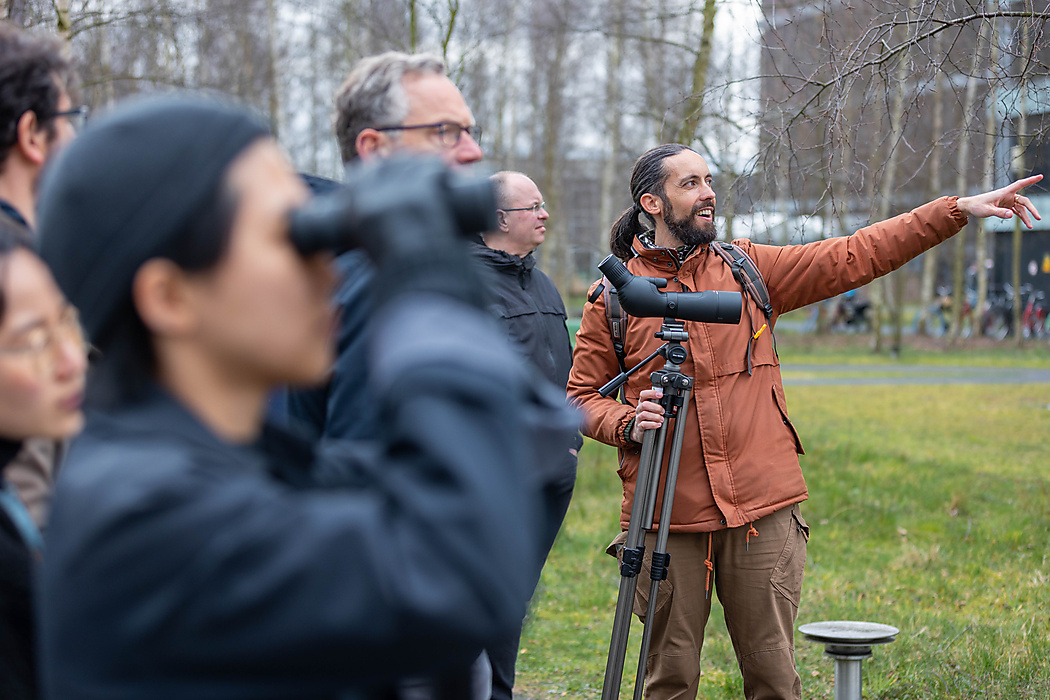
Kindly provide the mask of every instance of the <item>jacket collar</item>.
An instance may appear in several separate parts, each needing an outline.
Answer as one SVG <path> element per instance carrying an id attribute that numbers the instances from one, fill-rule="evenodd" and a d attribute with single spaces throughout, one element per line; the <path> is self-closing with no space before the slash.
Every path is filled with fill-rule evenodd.
<path id="1" fill-rule="evenodd" d="M 265 468 L 279 478 L 294 484 L 299 480 L 299 476 L 308 474 L 314 457 L 313 448 L 309 442 L 273 424 L 264 424 L 258 441 L 245 445 L 231 443 L 218 436 L 169 393 L 155 384 L 143 400 L 111 411 L 88 411 L 89 425 L 96 434 L 104 438 L 111 432 L 118 432 L 122 436 L 130 435 L 164 440 L 211 453 L 224 453 L 224 458 L 230 465 L 258 469 L 264 461 Z M 294 465 L 289 473 L 289 465 Z"/>
<path id="2" fill-rule="evenodd" d="M 1 211 L 14 221 L 29 230 L 29 225 L 23 216 L 15 207 L 5 200 L 0 199 L 0 211 Z"/>
<path id="3" fill-rule="evenodd" d="M 642 241 L 639 234 L 632 243 L 632 249 L 636 257 L 646 260 L 649 264 L 662 269 L 680 269 L 701 258 L 708 250 L 709 246 L 695 246 L 684 259 L 680 261 L 676 250 L 655 246 Z"/>
<path id="4" fill-rule="evenodd" d="M 530 252 L 527 256 L 521 257 L 499 250 L 491 248 L 481 243 L 476 243 L 473 250 L 477 256 L 489 264 L 500 269 L 511 270 L 528 273 L 534 269 L 536 262 L 534 255 Z"/>

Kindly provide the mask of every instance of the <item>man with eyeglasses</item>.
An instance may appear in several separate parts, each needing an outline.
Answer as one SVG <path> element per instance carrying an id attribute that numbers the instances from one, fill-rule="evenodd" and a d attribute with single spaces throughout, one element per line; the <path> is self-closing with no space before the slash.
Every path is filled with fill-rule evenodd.
<path id="1" fill-rule="evenodd" d="M 36 223 L 36 209 L 38 182 L 45 165 L 76 135 L 75 121 L 87 110 L 73 107 L 68 88 L 73 76 L 70 65 L 63 56 L 61 42 L 55 38 L 35 35 L 0 21 L 0 225 L 29 241 Z M 25 441 L 22 451 L 4 469 L 4 476 L 13 485 L 38 526 L 45 527 L 55 467 L 60 457 L 60 445 L 52 440 L 34 439 Z"/>
<path id="2" fill-rule="evenodd" d="M 443 60 L 433 55 L 389 52 L 364 59 L 355 67 L 336 95 L 335 132 L 344 164 L 383 158 L 399 153 L 432 154 L 454 167 L 472 165 L 484 156 L 478 142 L 482 133 L 460 91 L 444 72 Z M 335 298 L 341 314 L 336 361 L 328 385 L 312 392 L 292 392 L 287 403 L 290 418 L 312 428 L 323 438 L 362 439 L 373 437 L 380 428 L 365 381 L 368 363 L 366 351 L 374 278 L 373 267 L 358 252 L 346 253 L 338 261 L 345 279 Z M 537 270 L 533 272 L 536 288 L 542 287 L 543 311 L 536 314 L 552 338 L 549 347 L 539 341 L 524 350 L 550 382 L 564 388 L 571 358 L 563 304 L 549 279 Z M 548 505 L 546 555 L 564 517 L 575 476 L 575 455 L 566 455 L 565 465 L 538 465 Z M 490 697 L 488 663 L 479 663 L 471 676 L 469 689 L 461 687 L 462 676 L 444 679 L 428 688 L 400 689 L 400 698 Z M 488 650 L 491 663 L 491 699 L 511 700 L 518 635 Z M 504 199 L 499 217 L 513 225 L 515 239 L 525 230 L 523 224 L 530 216 L 536 224 L 548 218 L 534 184 L 520 204 L 529 210 L 517 211 L 518 199 Z M 531 238 L 540 237 L 524 247 L 514 244 L 511 257 L 531 269 L 535 262 L 529 254 L 542 240 L 543 226 L 532 225 Z M 486 235 L 486 242 L 504 239 L 502 230 Z M 520 186 L 522 175 L 507 176 L 514 187 Z M 506 280 L 494 278 L 487 286 L 495 290 Z M 535 568 L 537 581 L 542 560 Z"/>
<path id="3" fill-rule="evenodd" d="M 451 166 L 464 166 L 478 161 L 484 156 L 478 142 L 481 133 L 460 91 L 445 74 L 443 61 L 435 55 L 388 52 L 360 60 L 335 95 L 336 112 L 334 130 L 344 165 L 388 157 L 396 153 L 435 154 Z M 359 251 L 351 251 L 337 260 L 344 280 L 334 299 L 340 313 L 337 356 L 329 383 L 317 390 L 292 392 L 288 399 L 288 412 L 293 421 L 314 431 L 320 438 L 363 439 L 374 437 L 378 419 L 368 408 L 366 341 L 366 329 L 370 316 L 370 293 L 375 280 L 372 265 Z"/>
<path id="4" fill-rule="evenodd" d="M 436 155 L 452 166 L 464 166 L 479 161 L 483 155 L 478 143 L 481 133 L 460 91 L 445 74 L 441 58 L 428 54 L 411 55 L 399 52 L 388 52 L 361 60 L 335 95 L 336 111 L 334 129 L 344 165 L 390 157 L 400 153 Z M 320 439 L 370 440 L 381 430 L 367 383 L 369 325 L 373 317 L 373 293 L 378 282 L 373 265 L 360 251 L 350 251 L 337 260 L 343 282 L 334 299 L 340 315 L 335 361 L 328 384 L 317 389 L 289 393 L 287 411 L 293 422 L 313 430 Z M 490 686 L 489 664 L 483 655 L 472 669 L 447 669 L 442 677 L 404 684 L 388 695 L 401 700 L 438 700 L 444 698 L 479 700 L 488 697 Z"/>
<path id="5" fill-rule="evenodd" d="M 572 362 L 572 349 L 566 325 L 567 315 L 564 303 L 552 280 L 537 267 L 533 251 L 543 243 L 549 214 L 537 185 L 523 173 L 503 170 L 492 176 L 497 202 L 497 229 L 484 234 L 473 244 L 473 254 L 491 273 L 484 281 L 489 292 L 489 307 L 517 347 L 543 375 L 548 381 L 562 389 L 566 386 Z M 548 498 L 555 505 L 553 518 L 549 520 L 544 556 L 549 553 L 570 503 L 576 476 L 576 455 L 583 439 L 579 439 L 558 465 L 543 465 L 552 472 L 547 484 Z M 511 700 L 520 633 L 487 649 L 493 671 L 493 700 Z"/>
<path id="6" fill-rule="evenodd" d="M 0 217 L 27 233 L 34 227 L 38 179 L 46 163 L 74 137 L 76 132 L 74 121 L 86 111 L 83 107 L 73 108 L 67 88 L 71 75 L 70 65 L 62 55 L 60 42 L 55 38 L 34 36 L 9 24 L 0 22 Z"/>

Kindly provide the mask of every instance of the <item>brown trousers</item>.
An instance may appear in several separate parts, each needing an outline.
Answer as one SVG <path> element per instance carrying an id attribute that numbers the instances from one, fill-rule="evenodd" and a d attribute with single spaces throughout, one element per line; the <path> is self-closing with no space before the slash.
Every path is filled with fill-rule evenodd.
<path id="1" fill-rule="evenodd" d="M 695 700 L 701 671 L 700 656 L 712 598 L 704 593 L 708 583 L 708 549 L 713 566 L 710 578 L 711 594 L 719 597 L 743 679 L 744 695 L 748 700 L 801 699 L 801 682 L 794 663 L 794 625 L 798 611 L 809 530 L 796 503 L 752 523 L 757 535 L 748 526 L 707 533 L 670 533 L 666 550 L 671 556 L 667 580 L 660 583 L 645 681 L 645 697 L 651 700 Z M 634 613 L 644 620 L 650 589 L 649 573 L 655 533 L 647 533 L 643 571 L 638 577 Z M 608 549 L 610 554 L 618 551 L 627 534 L 623 532 Z"/>

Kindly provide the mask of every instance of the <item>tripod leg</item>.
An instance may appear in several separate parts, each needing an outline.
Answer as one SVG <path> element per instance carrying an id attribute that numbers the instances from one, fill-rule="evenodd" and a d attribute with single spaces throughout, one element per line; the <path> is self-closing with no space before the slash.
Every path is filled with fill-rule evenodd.
<path id="1" fill-rule="evenodd" d="M 657 536 L 653 551 L 650 578 L 650 590 L 644 623 L 633 699 L 641 700 L 654 620 L 659 583 L 666 578 L 670 558 L 666 551 L 671 516 L 685 429 L 687 421 L 683 411 L 689 404 L 692 383 L 687 377 L 681 377 L 682 390 L 676 403 L 675 423 L 665 482 L 660 519 L 657 531 Z M 653 492 L 658 488 L 654 485 Z"/>
<path id="2" fill-rule="evenodd" d="M 667 421 L 657 430 L 648 430 L 644 434 L 635 493 L 621 565 L 621 577 L 602 693 L 602 700 L 615 700 L 619 694 L 628 641 L 635 590 L 644 552 L 644 533 L 652 524 L 651 514 L 647 522 L 644 517 L 649 490 L 657 490 L 667 428 Z"/>

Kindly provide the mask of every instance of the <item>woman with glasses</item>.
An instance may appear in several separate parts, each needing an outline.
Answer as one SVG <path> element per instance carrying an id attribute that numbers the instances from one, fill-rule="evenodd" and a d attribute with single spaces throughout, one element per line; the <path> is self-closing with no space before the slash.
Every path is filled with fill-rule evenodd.
<path id="1" fill-rule="evenodd" d="M 84 419 L 81 411 L 86 365 L 85 345 L 75 309 L 65 300 L 44 263 L 22 243 L 14 231 L 0 227 L 0 466 L 10 463 L 26 438 L 39 437 L 66 439 L 80 431 Z M 31 587 L 33 570 L 42 553 L 42 538 L 29 513 L 7 482 L 0 475 L 0 698 L 15 700 L 37 697 Z"/>

